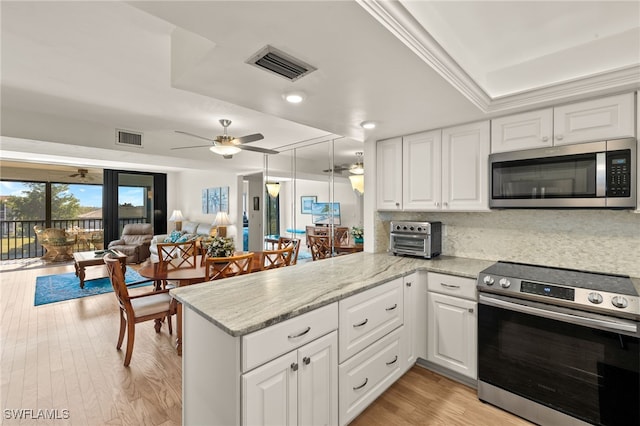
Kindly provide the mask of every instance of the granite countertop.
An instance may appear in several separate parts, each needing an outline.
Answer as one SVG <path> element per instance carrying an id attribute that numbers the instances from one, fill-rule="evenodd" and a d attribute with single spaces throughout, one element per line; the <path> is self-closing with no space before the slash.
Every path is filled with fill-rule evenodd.
<path id="1" fill-rule="evenodd" d="M 409 274 L 417 270 L 422 270 L 460 276 L 475 279 L 480 271 L 494 263 L 490 261 L 443 256 L 431 260 L 416 258 L 392 256 L 386 253 L 369 253 L 361 252 L 318 261 L 301 263 L 295 266 L 259 272 L 170 290 L 171 295 L 186 306 L 195 311 L 227 333 L 233 336 L 241 336 L 318 308 L 380 284 Z"/>

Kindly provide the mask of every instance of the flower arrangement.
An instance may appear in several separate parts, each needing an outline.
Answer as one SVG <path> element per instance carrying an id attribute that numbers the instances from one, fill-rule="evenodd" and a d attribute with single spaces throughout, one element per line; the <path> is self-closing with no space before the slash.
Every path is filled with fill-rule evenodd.
<path id="1" fill-rule="evenodd" d="M 355 242 L 363 240 L 363 238 L 364 232 L 362 227 L 354 226 L 353 226 L 350 231 L 352 237 L 357 241 Z"/>
<path id="2" fill-rule="evenodd" d="M 232 256 L 235 250 L 235 246 L 233 238 L 229 238 L 216 236 L 211 238 L 207 245 L 207 257 L 227 257 Z"/>

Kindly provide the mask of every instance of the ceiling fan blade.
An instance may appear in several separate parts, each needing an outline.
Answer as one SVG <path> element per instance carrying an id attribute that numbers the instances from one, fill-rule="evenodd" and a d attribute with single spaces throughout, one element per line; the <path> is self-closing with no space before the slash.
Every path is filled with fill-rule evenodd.
<path id="1" fill-rule="evenodd" d="M 250 146 L 241 145 L 237 145 L 237 147 L 243 150 L 251 151 L 256 152 L 267 154 L 279 154 L 279 151 L 277 151 L 269 149 Z"/>
<path id="2" fill-rule="evenodd" d="M 176 130 L 175 132 L 178 133 L 183 134 L 194 137 L 212 142 L 215 142 L 215 139 L 205 137 L 187 132 L 183 131 Z"/>
<path id="3" fill-rule="evenodd" d="M 195 148 L 209 147 L 213 146 L 213 144 L 209 144 L 210 145 L 187 146 L 185 147 L 179 147 L 169 148 L 172 150 L 186 149 Z"/>
<path id="4" fill-rule="evenodd" d="M 244 144 L 264 139 L 263 135 L 259 133 L 254 133 L 256 134 L 252 134 L 237 138 L 234 139 L 233 143 L 236 144 Z"/>

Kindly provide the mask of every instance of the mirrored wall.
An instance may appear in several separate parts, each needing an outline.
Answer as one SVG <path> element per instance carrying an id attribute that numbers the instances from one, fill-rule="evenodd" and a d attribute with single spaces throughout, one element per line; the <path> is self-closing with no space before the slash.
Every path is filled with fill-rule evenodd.
<path id="1" fill-rule="evenodd" d="M 274 155 L 265 155 L 264 176 L 263 214 L 264 222 L 262 235 L 265 243 L 259 247 L 249 247 L 250 250 L 258 250 L 276 241 L 278 236 L 301 239 L 300 259 L 310 258 L 307 236 L 315 233 L 333 236 L 329 240 L 332 246 L 344 246 L 345 251 L 354 251 L 361 250 L 361 240 L 356 241 L 350 231 L 354 227 L 362 227 L 363 221 L 363 143 L 346 138 L 330 138 L 299 143 Z M 271 194 L 266 192 L 269 187 Z"/>

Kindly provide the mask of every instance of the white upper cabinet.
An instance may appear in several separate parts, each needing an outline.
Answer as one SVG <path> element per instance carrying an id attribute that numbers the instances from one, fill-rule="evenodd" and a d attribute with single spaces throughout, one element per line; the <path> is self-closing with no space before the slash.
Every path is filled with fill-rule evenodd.
<path id="1" fill-rule="evenodd" d="M 442 130 L 436 130 L 377 142 L 377 209 L 384 210 L 427 211 L 452 210 L 477 211 L 488 210 L 488 159 L 490 143 L 489 134 L 490 129 L 489 120 Z"/>
<path id="2" fill-rule="evenodd" d="M 494 153 L 553 146 L 553 110 L 549 108 L 542 110 L 534 111 L 495 119 L 491 121 L 491 152 Z"/>
<path id="3" fill-rule="evenodd" d="M 634 92 L 620 95 L 597 99 L 589 101 L 566 105 L 554 108 L 554 145 L 561 145 L 627 137 L 635 137 L 634 120 Z"/>
<path id="4" fill-rule="evenodd" d="M 402 137 L 394 138 L 377 142 L 376 155 L 376 170 L 377 174 L 376 185 L 376 198 L 377 208 L 381 210 L 402 210 Z"/>
<path id="5" fill-rule="evenodd" d="M 442 132 L 442 210 L 471 211 L 480 211 L 489 210 L 488 203 L 488 158 L 490 150 L 490 127 L 489 120 L 445 129 Z"/>
<path id="6" fill-rule="evenodd" d="M 436 130 L 403 137 L 402 147 L 403 151 L 403 179 L 402 198 L 404 210 L 428 210 L 440 207 L 441 199 L 441 130 Z"/>

